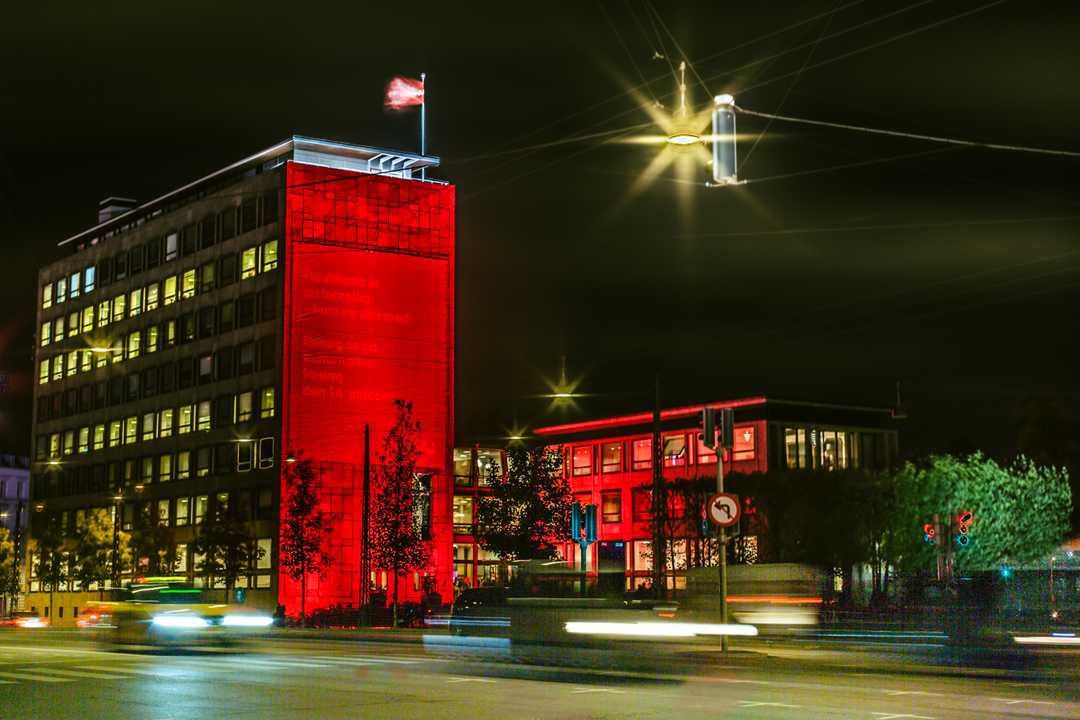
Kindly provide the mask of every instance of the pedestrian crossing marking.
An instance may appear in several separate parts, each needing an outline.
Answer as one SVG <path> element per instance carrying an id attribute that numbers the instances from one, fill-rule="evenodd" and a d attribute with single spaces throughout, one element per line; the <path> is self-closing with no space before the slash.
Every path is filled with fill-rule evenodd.
<path id="1" fill-rule="evenodd" d="M 24 680 L 53 683 L 70 682 L 75 678 L 62 678 L 34 673 L 12 672 L 0 672 L 0 678 L 11 678 L 17 680 Z"/>
<path id="2" fill-rule="evenodd" d="M 70 676 L 78 678 L 101 679 L 109 680 L 126 679 L 124 676 L 120 675 L 111 674 L 103 672 L 89 672 L 82 670 L 75 670 L 64 668 L 51 667 L 46 670 L 51 673 L 58 674 L 62 676 Z"/>

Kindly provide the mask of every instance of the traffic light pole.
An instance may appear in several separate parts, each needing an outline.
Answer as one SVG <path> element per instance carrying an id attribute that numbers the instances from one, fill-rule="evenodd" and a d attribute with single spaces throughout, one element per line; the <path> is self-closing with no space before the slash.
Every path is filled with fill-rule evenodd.
<path id="1" fill-rule="evenodd" d="M 719 543 L 719 582 L 721 621 L 725 626 L 728 622 L 727 593 L 727 555 L 726 551 L 727 535 L 725 528 L 720 527 L 718 531 Z M 719 443 L 716 448 L 717 460 L 717 493 L 724 493 L 723 461 L 723 448 Z M 721 634 L 721 651 L 726 653 L 729 649 L 727 634 Z"/>

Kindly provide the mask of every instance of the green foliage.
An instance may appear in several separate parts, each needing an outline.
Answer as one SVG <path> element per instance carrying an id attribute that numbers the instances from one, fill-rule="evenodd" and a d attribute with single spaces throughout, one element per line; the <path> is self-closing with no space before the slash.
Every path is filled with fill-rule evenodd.
<path id="1" fill-rule="evenodd" d="M 513 448 L 508 451 L 508 467 L 505 476 L 495 467 L 489 468 L 490 494 L 479 495 L 477 502 L 477 533 L 480 544 L 504 560 L 554 558 L 559 548 L 569 537 L 572 497 L 569 483 L 562 475 L 562 455 L 558 450 Z"/>
<path id="2" fill-rule="evenodd" d="M 137 565 L 146 560 L 145 572 L 155 575 L 171 573 L 178 560 L 178 554 L 173 530 L 154 516 L 150 505 L 145 505 L 135 513 L 131 532 L 127 539 L 130 554 Z"/>
<path id="3" fill-rule="evenodd" d="M 955 549 L 956 567 L 963 571 L 992 569 L 1004 562 L 1023 563 L 1043 559 L 1060 544 L 1068 530 L 1072 504 L 1068 473 L 1063 469 L 1038 465 L 1021 455 L 1011 466 L 1005 467 L 978 453 L 965 457 L 933 456 L 920 466 L 908 463 L 893 475 L 898 501 L 896 520 L 897 554 L 904 568 L 924 570 L 933 566 L 936 549 L 923 541 L 922 526 L 936 513 L 948 524 L 959 511 L 970 511 L 975 514 L 971 529 L 972 542 L 968 547 Z"/>
<path id="4" fill-rule="evenodd" d="M 212 587 L 216 578 L 225 583 L 226 601 L 229 598 L 238 578 L 246 573 L 261 553 L 257 547 L 257 540 L 252 536 L 247 524 L 219 505 L 211 517 L 204 524 L 192 542 L 191 549 L 201 557 L 196 566 L 196 572 L 206 579 L 207 587 Z M 174 558 L 168 568 L 176 564 Z M 166 568 L 162 567 L 158 570 L 150 569 L 155 572 Z"/>
<path id="5" fill-rule="evenodd" d="M 73 555 L 74 559 L 72 566 L 73 578 L 81 589 L 86 591 L 93 582 L 102 585 L 113 576 L 112 568 L 113 552 L 113 522 L 110 513 L 102 508 L 87 511 L 83 525 L 76 530 L 76 542 Z"/>
<path id="6" fill-rule="evenodd" d="M 18 579 L 16 575 L 17 561 L 15 544 L 10 532 L 6 527 L 0 527 L 0 598 L 15 596 L 19 592 Z"/>
<path id="7" fill-rule="evenodd" d="M 327 517 L 320 511 L 316 489 L 317 480 L 312 459 L 303 458 L 301 452 L 295 462 L 286 464 L 285 478 L 286 492 L 284 516 L 282 520 L 280 539 L 279 562 L 286 575 L 301 584 L 301 622 L 304 618 L 306 607 L 306 587 L 308 575 L 312 574 L 320 578 L 324 577 L 331 558 L 326 549 L 327 536 L 330 530 Z"/>
<path id="8" fill-rule="evenodd" d="M 421 424 L 412 417 L 412 403 L 395 399 L 396 420 L 384 439 L 381 451 L 376 454 L 374 500 L 371 516 L 371 552 L 373 566 L 387 569 L 393 572 L 393 604 L 396 612 L 398 601 L 397 577 L 404 572 L 414 572 L 428 567 L 431 559 L 431 544 L 421 533 L 415 516 L 416 508 L 417 466 L 420 456 L 417 440 Z"/>

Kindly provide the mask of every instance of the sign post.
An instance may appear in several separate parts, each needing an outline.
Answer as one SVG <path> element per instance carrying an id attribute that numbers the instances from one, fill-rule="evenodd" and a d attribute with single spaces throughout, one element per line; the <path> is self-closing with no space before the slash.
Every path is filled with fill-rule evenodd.
<path id="1" fill-rule="evenodd" d="M 703 413 L 704 445 L 715 450 L 717 458 L 717 493 L 710 498 L 706 507 L 709 518 L 718 528 L 719 564 L 719 585 L 721 621 L 725 626 L 728 622 L 727 597 L 727 556 L 726 549 L 727 539 L 726 528 L 736 524 L 739 520 L 740 508 L 738 497 L 724 492 L 723 463 L 723 452 L 726 446 L 730 447 L 733 443 L 733 410 L 729 409 L 704 408 Z M 728 649 L 727 634 L 721 636 L 721 650 L 725 653 Z"/>

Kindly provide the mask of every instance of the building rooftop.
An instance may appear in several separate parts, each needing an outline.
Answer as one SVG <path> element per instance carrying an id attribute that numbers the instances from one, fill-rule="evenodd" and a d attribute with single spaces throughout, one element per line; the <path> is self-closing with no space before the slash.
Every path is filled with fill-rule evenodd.
<path id="1" fill-rule="evenodd" d="M 135 206 L 61 241 L 58 247 L 92 241 L 121 232 L 150 218 L 170 210 L 178 201 L 210 192 L 224 180 L 265 172 L 290 160 L 308 165 L 409 179 L 413 179 L 413 171 L 436 167 L 441 163 L 439 157 L 294 135 L 288 139 L 220 169 L 147 202 Z M 422 181 L 442 183 L 424 178 Z"/>

